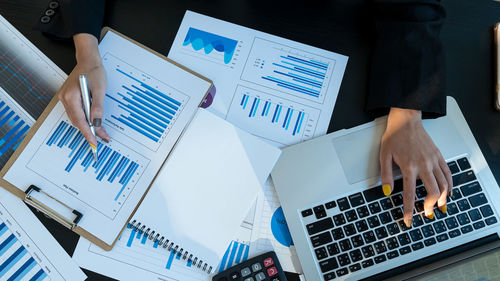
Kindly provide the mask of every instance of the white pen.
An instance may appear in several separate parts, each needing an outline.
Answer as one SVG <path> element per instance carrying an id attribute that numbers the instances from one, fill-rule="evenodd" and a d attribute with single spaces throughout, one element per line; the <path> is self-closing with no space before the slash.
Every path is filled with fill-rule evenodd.
<path id="1" fill-rule="evenodd" d="M 95 129 L 90 119 L 90 115 L 91 101 L 90 94 L 88 88 L 88 84 L 85 75 L 79 75 L 79 80 L 83 105 L 84 113 L 85 113 L 88 124 L 93 135 L 96 137 L 95 130 Z M 97 162 L 97 149 L 95 145 L 91 143 L 88 144 L 92 147 L 91 148 L 94 160 Z"/>

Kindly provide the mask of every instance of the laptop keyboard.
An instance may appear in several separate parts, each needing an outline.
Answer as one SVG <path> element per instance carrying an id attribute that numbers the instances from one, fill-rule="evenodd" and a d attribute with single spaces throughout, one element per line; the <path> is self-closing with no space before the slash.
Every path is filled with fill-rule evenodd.
<path id="1" fill-rule="evenodd" d="M 412 228 L 407 228 L 403 221 L 403 184 L 401 179 L 394 182 L 394 188 L 392 194 L 387 197 L 383 194 L 381 186 L 372 188 L 301 211 L 303 221 L 307 221 L 306 227 L 317 262 L 325 280 L 331 280 L 359 270 L 383 263 L 387 261 L 443 242 L 497 223 L 497 219 L 466 157 L 448 163 L 453 179 L 453 191 L 447 202 L 447 213 L 443 213 L 436 208 L 434 209 L 435 218 L 431 220 L 422 215 L 426 191 L 421 181 L 417 181 L 415 205 Z"/>

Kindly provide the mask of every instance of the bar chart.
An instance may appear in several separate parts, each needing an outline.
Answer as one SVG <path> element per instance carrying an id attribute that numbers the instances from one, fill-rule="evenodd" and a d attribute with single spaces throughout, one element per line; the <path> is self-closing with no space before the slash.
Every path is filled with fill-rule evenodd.
<path id="1" fill-rule="evenodd" d="M 282 145 L 295 143 L 312 137 L 319 115 L 319 110 L 304 105 L 280 98 L 274 96 L 257 90 L 239 86 L 236 91 L 226 119 L 241 128 L 248 130 L 254 134 Z"/>
<path id="2" fill-rule="evenodd" d="M 69 120 L 61 118 L 38 150 L 42 157 L 33 158 L 27 166 L 40 175 L 49 175 L 64 169 L 63 176 L 53 177 L 62 180 L 54 184 L 98 210 L 112 219 L 132 190 L 135 184 L 149 162 L 142 156 L 131 151 L 113 139 L 108 143 L 97 142 L 97 161 L 94 161 L 90 146 L 81 133 L 76 127 L 72 126 Z M 93 195 L 92 188 L 98 185 L 106 190 L 105 195 L 97 198 Z M 42 160 L 57 156 L 68 161 L 58 161 L 49 165 Z M 114 204 L 98 204 L 101 202 L 114 202 Z M 74 179 L 76 178 L 85 178 L 84 182 Z"/>
<path id="3" fill-rule="evenodd" d="M 308 100 L 323 103 L 333 69 L 335 65 L 335 60 L 309 53 L 277 43 L 258 38 L 255 38 L 246 64 L 241 78 L 246 81 L 267 87 Z"/>
<path id="4" fill-rule="evenodd" d="M 145 146 L 154 151 L 157 150 L 173 125 L 188 99 L 188 97 L 149 75 L 142 72 L 129 65 L 112 55 L 108 53 L 103 58 L 103 63 L 105 66 L 109 78 L 108 89 L 105 98 L 105 111 L 104 120 L 111 128 Z M 124 85 L 122 81 L 127 81 Z"/>

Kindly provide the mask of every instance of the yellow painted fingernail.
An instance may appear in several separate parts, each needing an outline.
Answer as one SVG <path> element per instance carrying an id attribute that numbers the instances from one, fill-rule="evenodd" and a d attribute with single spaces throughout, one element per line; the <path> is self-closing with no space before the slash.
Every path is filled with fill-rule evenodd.
<path id="1" fill-rule="evenodd" d="M 390 195 L 392 191 L 391 189 L 391 185 L 387 184 L 385 184 L 381 187 L 383 188 L 383 192 L 385 196 L 389 196 Z"/>
<path id="2" fill-rule="evenodd" d="M 413 220 L 414 219 L 408 219 L 410 220 L 406 221 L 405 222 L 406 227 L 410 228 L 412 224 Z"/>
<path id="3" fill-rule="evenodd" d="M 445 205 L 439 208 L 440 210 L 443 214 L 447 213 L 447 205 Z"/>
<path id="4" fill-rule="evenodd" d="M 433 220 L 434 218 L 434 212 L 430 212 L 432 213 L 426 215 L 427 218 Z"/>
<path id="5" fill-rule="evenodd" d="M 94 149 L 96 149 L 96 146 L 91 143 L 88 144 Z"/>

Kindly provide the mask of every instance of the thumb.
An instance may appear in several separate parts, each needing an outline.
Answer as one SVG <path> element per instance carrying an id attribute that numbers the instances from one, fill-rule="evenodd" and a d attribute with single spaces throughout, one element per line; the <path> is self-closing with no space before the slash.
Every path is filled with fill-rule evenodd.
<path id="1" fill-rule="evenodd" d="M 392 166 L 393 168 L 392 161 L 393 163 L 392 155 L 389 153 L 385 152 L 382 150 L 380 154 L 381 176 L 382 189 L 385 196 L 389 196 L 392 193 L 394 184 L 393 173 Z"/>

